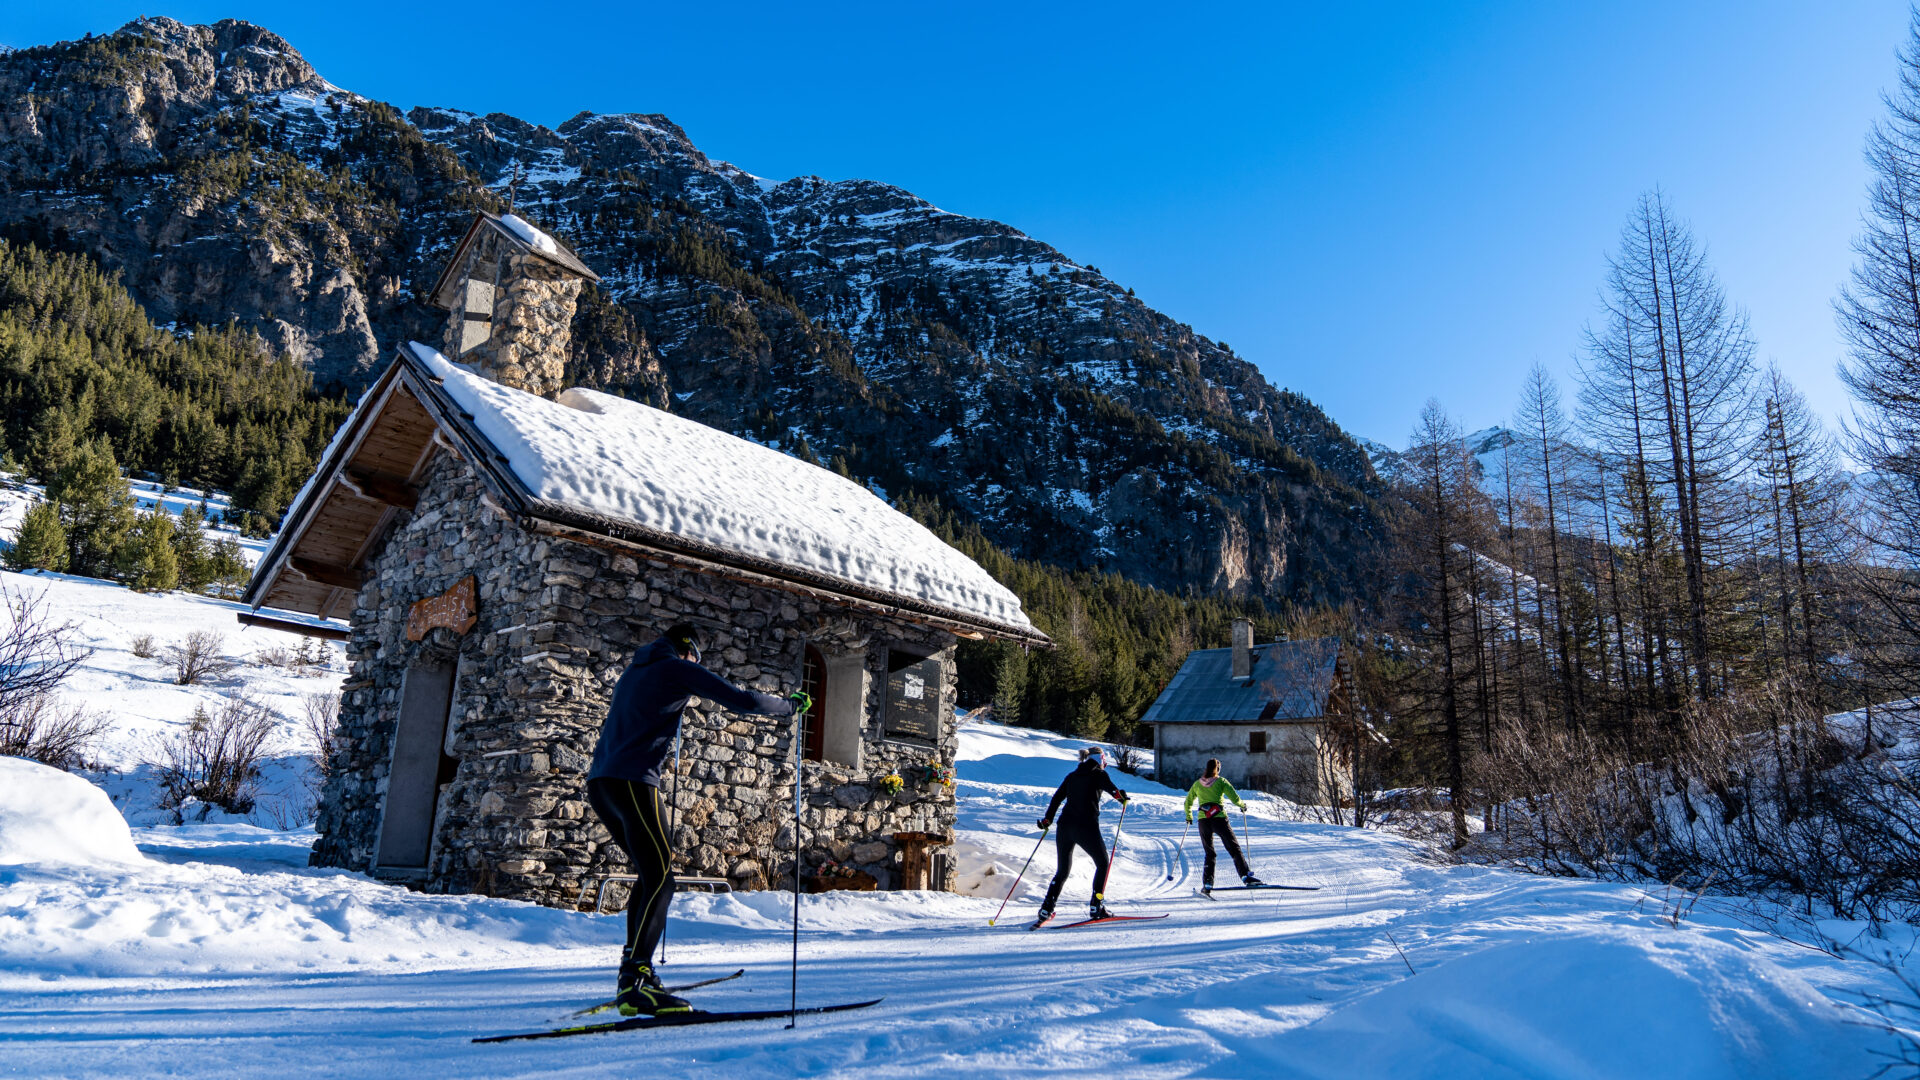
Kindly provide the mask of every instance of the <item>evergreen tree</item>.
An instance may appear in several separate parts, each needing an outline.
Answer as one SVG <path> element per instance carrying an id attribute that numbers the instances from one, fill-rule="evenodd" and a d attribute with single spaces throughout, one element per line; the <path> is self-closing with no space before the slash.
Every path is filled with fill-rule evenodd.
<path id="1" fill-rule="evenodd" d="M 114 564 L 114 556 L 134 522 L 133 498 L 127 480 L 121 475 L 110 446 L 102 439 L 97 439 L 78 448 L 47 487 L 48 496 L 59 505 L 61 521 L 67 534 L 69 570 L 77 574 L 95 577 L 110 577 Z"/>
<path id="2" fill-rule="evenodd" d="M 189 506 L 181 515 L 173 530 L 171 544 L 179 572 L 179 587 L 194 592 L 202 592 L 213 582 L 213 572 L 208 545 L 203 531 L 204 515 L 199 506 Z"/>
<path id="3" fill-rule="evenodd" d="M 49 501 L 39 501 L 28 509 L 13 545 L 5 554 L 5 565 L 14 570 L 37 569 L 55 571 L 65 570 L 67 563 L 67 541 L 56 504 Z"/>
<path id="4" fill-rule="evenodd" d="M 250 572 L 237 541 L 229 537 L 223 537 L 212 544 L 208 570 L 216 595 L 236 597 L 247 583 Z"/>
<path id="5" fill-rule="evenodd" d="M 171 543 L 175 530 L 173 519 L 160 508 L 138 516 L 116 555 L 117 567 L 123 580 L 132 588 L 140 591 L 161 592 L 173 589 L 178 581 L 178 561 Z"/>

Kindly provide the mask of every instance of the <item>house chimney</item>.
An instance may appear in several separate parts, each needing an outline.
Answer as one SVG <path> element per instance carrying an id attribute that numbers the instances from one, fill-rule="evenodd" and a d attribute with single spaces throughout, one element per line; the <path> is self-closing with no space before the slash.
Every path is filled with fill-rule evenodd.
<path id="1" fill-rule="evenodd" d="M 570 327 L 579 294 L 587 282 L 599 279 L 570 251 L 540 229 L 511 213 L 498 217 L 481 213 L 460 243 L 432 295 L 432 302 L 450 312 L 441 348 L 448 357 L 501 384 L 549 397 L 563 389 L 570 346 Z"/>
<path id="2" fill-rule="evenodd" d="M 1250 678 L 1252 673 L 1252 659 L 1253 633 L 1250 620 L 1245 618 L 1234 619 L 1232 627 L 1232 678 L 1236 680 Z"/>

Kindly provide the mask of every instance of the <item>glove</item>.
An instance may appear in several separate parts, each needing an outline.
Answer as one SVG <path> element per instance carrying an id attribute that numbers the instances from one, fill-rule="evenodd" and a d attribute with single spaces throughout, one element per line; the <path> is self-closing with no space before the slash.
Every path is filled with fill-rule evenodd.
<path id="1" fill-rule="evenodd" d="M 788 696 L 788 700 L 793 703 L 795 715 L 804 714 L 811 711 L 813 701 L 809 694 L 802 690 L 796 690 Z"/>
<path id="2" fill-rule="evenodd" d="M 1051 817 L 1045 817 L 1038 820 L 1037 825 L 1044 831 L 1050 829 L 1052 822 Z"/>
<path id="3" fill-rule="evenodd" d="M 1186 812 L 1186 824 L 1191 825 L 1194 821 L 1194 817 L 1191 811 Z"/>
<path id="4" fill-rule="evenodd" d="M 1128 794 L 1124 791 L 1117 791 L 1115 797 L 1123 804 L 1130 802 Z"/>

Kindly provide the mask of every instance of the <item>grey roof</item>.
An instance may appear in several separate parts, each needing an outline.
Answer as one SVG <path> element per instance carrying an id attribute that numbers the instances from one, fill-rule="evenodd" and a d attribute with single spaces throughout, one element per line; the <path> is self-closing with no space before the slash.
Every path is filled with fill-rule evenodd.
<path id="1" fill-rule="evenodd" d="M 1277 723 L 1312 720 L 1325 716 L 1335 681 L 1340 639 L 1330 637 L 1253 646 L 1252 677 L 1232 679 L 1232 648 L 1192 651 L 1171 681 L 1142 718 L 1142 723 Z"/>

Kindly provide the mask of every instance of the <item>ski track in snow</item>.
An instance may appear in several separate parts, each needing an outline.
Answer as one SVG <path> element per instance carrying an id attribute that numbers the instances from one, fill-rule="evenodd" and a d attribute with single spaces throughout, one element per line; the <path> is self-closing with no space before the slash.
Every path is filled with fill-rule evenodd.
<path id="1" fill-rule="evenodd" d="M 1180 791 L 1117 775 L 1134 796 L 1108 897 L 1118 914 L 1171 913 L 1159 923 L 1027 931 L 1053 865 L 1053 842 L 1044 843 L 998 927 L 987 923 L 1039 835 L 1034 822 L 1083 743 L 1042 732 L 970 723 L 961 729 L 959 893 L 830 894 L 803 900 L 799 993 L 802 1006 L 885 996 L 862 1013 L 773 1021 L 476 1047 L 471 1036 L 543 1028 L 609 994 L 622 920 L 481 897 L 419 895 L 353 874 L 304 866 L 313 834 L 232 822 L 132 830 L 146 861 L 134 866 L 0 865 L 0 1073 L 25 1076 L 362 1075 L 416 1064 L 438 1076 L 765 1076 L 916 1075 L 958 1069 L 973 1077 L 1342 1077 L 1869 1076 L 1891 1040 L 1858 1022 L 1863 991 L 1901 996 L 1893 977 L 1863 960 L 1842 960 L 1752 928 L 1712 900 L 1674 929 L 1640 888 L 1442 864 L 1391 834 L 1285 821 L 1278 802 L 1257 796 L 1243 841 L 1263 878 L 1321 889 L 1199 899 L 1200 844 L 1185 828 Z M 747 977 L 692 994 L 700 1008 L 782 1007 L 788 998 L 790 892 L 676 898 L 663 971 L 671 983 L 747 969 Z M 103 703 L 128 686 L 111 679 L 119 635 L 231 617 L 229 605 L 181 597 L 140 597 L 109 585 L 41 576 L 23 582 L 57 591 L 104 651 L 78 692 Z M 1061 915 L 1078 915 L 1092 877 L 1082 858 L 1062 897 Z M 136 717 L 136 734 L 177 717 Z M 281 676 L 252 668 L 263 693 Z"/>

